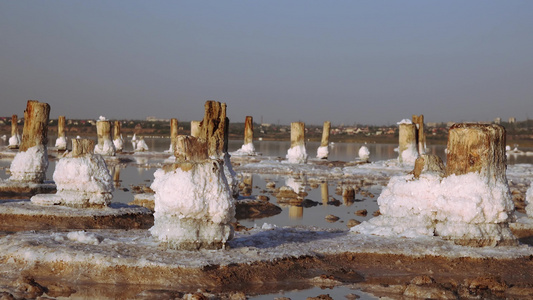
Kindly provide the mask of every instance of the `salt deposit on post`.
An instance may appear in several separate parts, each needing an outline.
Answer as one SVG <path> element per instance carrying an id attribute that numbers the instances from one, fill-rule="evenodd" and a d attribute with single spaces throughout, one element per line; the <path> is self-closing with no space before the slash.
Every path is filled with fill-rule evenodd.
<path id="1" fill-rule="evenodd" d="M 171 248 L 178 249 L 193 250 L 202 248 L 209 249 L 220 249 L 225 247 L 226 242 L 233 237 L 233 227 L 229 224 L 235 217 L 235 208 L 232 196 L 232 190 L 228 184 L 227 174 L 229 159 L 227 155 L 227 130 L 229 121 L 226 117 L 226 104 L 208 100 L 205 105 L 205 115 L 200 127 L 199 137 L 187 136 L 179 136 L 177 140 L 177 146 L 175 151 L 176 163 L 158 170 L 154 174 L 155 179 L 151 187 L 155 193 L 155 202 L 154 225 L 150 230 L 152 234 Z"/>
<path id="2" fill-rule="evenodd" d="M 18 116 L 15 114 L 16 115 L 12 115 L 11 128 L 11 136 L 9 139 L 8 149 L 18 149 L 21 141 L 21 138 L 18 132 Z"/>
<path id="3" fill-rule="evenodd" d="M 58 121 L 58 136 L 55 143 L 55 147 L 60 151 L 64 151 L 67 150 L 67 141 L 65 131 L 65 116 L 59 116 Z"/>
<path id="4" fill-rule="evenodd" d="M 424 154 L 426 149 L 426 137 L 424 127 L 424 117 L 423 115 L 417 116 L 418 115 L 413 115 L 412 117 L 412 121 L 415 125 L 416 123 L 417 134 L 417 138 L 418 150 L 419 154 Z"/>
<path id="5" fill-rule="evenodd" d="M 506 167 L 505 148 L 505 129 L 498 125 L 468 124 L 456 124 L 450 128 L 448 143 L 447 165 L 444 178 L 438 162 L 429 168 L 419 167 L 418 178 L 413 174 L 393 177 L 378 199 L 381 215 L 351 229 L 355 232 L 388 236 L 397 236 L 414 237 L 424 235 L 436 235 L 462 245 L 481 246 L 510 245 L 515 244 L 516 240 L 509 229 L 508 223 L 514 219 L 514 207 L 507 182 L 505 171 Z"/>
<path id="6" fill-rule="evenodd" d="M 253 117 L 251 116 L 246 116 L 245 122 L 244 135 L 244 142 L 242 147 L 233 153 L 236 155 L 256 155 L 255 148 L 253 144 L 253 139 L 254 135 L 253 130 Z"/>
<path id="7" fill-rule="evenodd" d="M 291 125 L 291 146 L 287 153 L 286 157 L 289 163 L 299 164 L 307 162 L 308 154 L 307 156 L 305 145 L 305 124 L 302 122 L 292 122 Z"/>
<path id="8" fill-rule="evenodd" d="M 99 119 L 96 123 L 97 129 L 98 144 L 95 146 L 94 153 L 104 155 L 113 156 L 117 153 L 113 142 L 111 136 L 111 123 L 102 116 L 101 115 Z"/>
<path id="9" fill-rule="evenodd" d="M 45 178 L 46 170 L 48 166 L 47 141 L 47 135 L 50 107 L 47 103 L 43 103 L 33 100 L 28 100 L 26 109 L 24 113 L 24 123 L 22 140 L 18 152 L 12 161 L 10 169 L 11 174 L 10 181 L 16 181 L 42 183 Z"/>
<path id="10" fill-rule="evenodd" d="M 58 161 L 53 176 L 53 178 L 57 186 L 57 194 L 39 194 L 31 198 L 32 203 L 42 205 L 64 205 L 74 207 L 95 207 L 106 206 L 110 203 L 114 189 L 113 181 L 105 162 L 101 155 L 93 153 L 94 145 L 94 141 L 87 139 L 72 139 L 72 151 Z"/>
<path id="11" fill-rule="evenodd" d="M 398 123 L 399 127 L 399 156 L 398 158 L 400 163 L 408 165 L 414 165 L 415 161 L 418 156 L 417 133 L 416 124 L 413 124 L 409 119 L 405 119 Z"/>
<path id="12" fill-rule="evenodd" d="M 361 146 L 358 152 L 359 157 L 361 161 L 365 162 L 369 162 L 370 155 L 370 151 L 369 151 L 368 147 L 364 146 Z"/>
<path id="13" fill-rule="evenodd" d="M 113 143 L 115 147 L 116 152 L 121 152 L 123 151 L 124 143 L 123 138 L 121 132 L 121 122 L 117 120 L 115 122 L 114 120 L 113 133 Z"/>
<path id="14" fill-rule="evenodd" d="M 320 147 L 317 150 L 317 156 L 315 157 L 322 159 L 327 159 L 329 154 L 329 138 L 330 134 L 331 122 L 329 121 L 325 121 L 323 125 L 323 129 Z"/>

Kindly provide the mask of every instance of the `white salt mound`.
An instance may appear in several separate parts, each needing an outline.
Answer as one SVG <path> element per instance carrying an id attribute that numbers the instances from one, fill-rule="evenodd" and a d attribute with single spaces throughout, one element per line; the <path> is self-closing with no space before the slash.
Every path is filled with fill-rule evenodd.
<path id="1" fill-rule="evenodd" d="M 121 136 L 113 140 L 113 143 L 115 147 L 116 151 L 122 151 L 124 146 L 124 142 L 122 136 L 123 135 L 119 135 Z"/>
<path id="2" fill-rule="evenodd" d="M 299 145 L 289 148 L 286 157 L 287 158 L 289 163 L 299 164 L 308 162 L 307 161 L 308 155 L 307 156 L 305 145 Z"/>
<path id="3" fill-rule="evenodd" d="M 95 147 L 94 152 L 96 154 L 104 155 L 113 156 L 116 154 L 116 151 L 114 143 L 109 139 L 104 139 L 104 142 L 102 146 L 98 145 L 98 143 Z"/>
<path id="4" fill-rule="evenodd" d="M 67 145 L 67 141 L 66 137 L 59 137 L 56 139 L 55 146 L 56 147 L 60 149 L 66 149 Z"/>
<path id="5" fill-rule="evenodd" d="M 254 145 L 252 144 L 254 143 L 249 143 L 242 145 L 242 147 L 231 154 L 238 155 L 240 155 L 245 156 L 243 155 L 248 155 L 252 156 L 256 154 Z"/>
<path id="6" fill-rule="evenodd" d="M 397 122 L 398 125 L 405 124 L 413 124 L 411 120 L 409 119 L 404 119 L 399 122 Z"/>
<path id="7" fill-rule="evenodd" d="M 12 136 L 9 139 L 9 146 L 19 146 L 21 141 L 20 135 L 17 134 Z"/>
<path id="8" fill-rule="evenodd" d="M 418 157 L 418 154 L 417 145 L 414 143 L 408 145 L 407 149 L 406 149 L 400 153 L 402 163 L 408 165 L 413 165 L 414 167 L 415 162 Z"/>
<path id="9" fill-rule="evenodd" d="M 324 159 L 328 158 L 329 152 L 329 147 L 327 146 L 320 146 L 317 150 L 317 158 Z"/>
<path id="10" fill-rule="evenodd" d="M 148 151 L 149 149 L 144 139 L 141 139 L 137 141 L 135 146 L 134 149 L 136 151 Z"/>
<path id="11" fill-rule="evenodd" d="M 422 174 L 418 180 L 414 180 L 413 175 L 394 176 L 378 198 L 378 202 L 382 215 L 364 222 L 357 226 L 352 227 L 351 231 L 367 234 L 410 237 L 439 235 L 445 237 L 465 239 L 475 239 L 497 237 L 503 233 L 500 224 L 512 221 L 514 217 L 513 213 L 514 207 L 507 184 L 499 182 L 489 184 L 488 180 L 481 177 L 477 172 L 461 175 L 453 175 L 443 178 L 435 174 Z"/>
<path id="12" fill-rule="evenodd" d="M 15 156 L 11 164 L 10 170 L 11 174 L 10 180 L 16 181 L 33 182 L 41 182 L 45 179 L 45 175 L 48 165 L 48 160 L 47 149 L 45 146 L 39 145 L 30 148 L 23 152 L 18 152 Z"/>
<path id="13" fill-rule="evenodd" d="M 370 152 L 367 146 L 361 146 L 358 152 L 358 153 L 360 160 L 364 161 L 368 161 L 370 157 Z"/>

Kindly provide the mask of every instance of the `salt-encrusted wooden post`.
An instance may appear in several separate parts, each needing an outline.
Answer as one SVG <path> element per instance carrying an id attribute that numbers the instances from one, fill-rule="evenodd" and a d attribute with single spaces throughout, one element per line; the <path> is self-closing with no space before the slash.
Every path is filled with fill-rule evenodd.
<path id="1" fill-rule="evenodd" d="M 417 128 L 417 136 L 418 150 L 419 154 L 423 154 L 425 153 L 426 145 L 426 138 L 424 126 L 424 116 L 422 115 L 418 116 L 413 114 L 412 119 L 413 117 L 413 123 L 416 124 Z"/>
<path id="2" fill-rule="evenodd" d="M 413 164 L 418 156 L 417 137 L 416 124 L 404 122 L 399 124 L 399 159 L 400 163 Z"/>
<path id="3" fill-rule="evenodd" d="M 190 135 L 194 137 L 198 137 L 200 134 L 200 125 L 201 121 L 197 121 L 193 120 L 192 122 L 191 120 L 191 133 Z"/>
<path id="4" fill-rule="evenodd" d="M 67 143 L 65 129 L 66 120 L 65 116 L 59 116 L 58 119 L 58 137 L 57 137 L 55 145 L 59 151 L 63 151 L 67 150 Z"/>
<path id="5" fill-rule="evenodd" d="M 70 154 L 71 157 L 79 157 L 88 154 L 92 154 L 94 153 L 95 143 L 93 140 L 87 139 L 73 139 L 72 142 L 72 150 Z"/>
<path id="6" fill-rule="evenodd" d="M 307 162 L 307 155 L 305 147 L 305 123 L 301 122 L 292 122 L 291 125 L 291 146 L 288 152 L 287 156 L 289 163 L 303 163 Z"/>
<path id="7" fill-rule="evenodd" d="M 8 148 L 11 149 L 18 149 L 20 144 L 20 137 L 18 131 L 18 117 L 15 113 L 13 116 L 12 114 L 11 127 L 11 136 L 9 140 L 9 143 Z"/>
<path id="8" fill-rule="evenodd" d="M 35 100 L 28 100 L 26 109 L 24 113 L 24 123 L 22 139 L 19 149 L 19 153 L 15 157 L 12 162 L 10 170 L 11 174 L 10 180 L 42 183 L 45 178 L 46 170 L 48 166 L 47 143 L 47 137 L 50 108 L 49 104 L 45 103 L 41 103 Z"/>
<path id="9" fill-rule="evenodd" d="M 323 129 L 321 142 L 320 146 L 317 150 L 317 158 L 326 159 L 328 158 L 329 152 L 329 138 L 330 134 L 331 122 L 329 121 L 325 121 L 323 125 Z"/>
<path id="10" fill-rule="evenodd" d="M 99 120 L 96 122 L 97 132 L 98 144 L 95 146 L 94 153 L 104 155 L 108 155 L 113 156 L 117 153 L 113 142 L 111 136 L 111 125 L 110 121 L 104 120 Z"/>
<path id="11" fill-rule="evenodd" d="M 171 143 L 170 145 L 170 149 L 173 153 L 175 151 L 177 142 L 178 134 L 178 121 L 176 118 L 172 118 L 170 121 L 170 139 Z"/>
<path id="12" fill-rule="evenodd" d="M 470 180 L 474 183 L 464 184 L 464 190 L 455 190 L 454 193 L 459 195 L 464 194 L 473 196 L 467 198 L 460 204 L 463 208 L 460 213 L 461 217 L 466 216 L 479 215 L 479 217 L 470 219 L 466 224 L 455 221 L 452 215 L 436 225 L 436 233 L 444 238 L 448 238 L 459 244 L 472 246 L 507 245 L 517 243 L 516 239 L 509 230 L 509 223 L 513 218 L 514 205 L 510 193 L 506 173 L 506 132 L 503 126 L 495 124 L 462 123 L 453 125 L 449 130 L 447 149 L 447 161 L 445 177 L 464 176 L 463 183 Z"/>
<path id="13" fill-rule="evenodd" d="M 116 152 L 122 152 L 124 147 L 124 142 L 121 133 L 121 123 L 119 120 L 115 120 L 114 122 L 113 131 L 113 143 L 115 147 Z"/>
<path id="14" fill-rule="evenodd" d="M 253 129 L 253 117 L 251 116 L 246 116 L 245 122 L 244 135 L 244 145 L 251 144 L 253 143 L 254 134 Z"/>

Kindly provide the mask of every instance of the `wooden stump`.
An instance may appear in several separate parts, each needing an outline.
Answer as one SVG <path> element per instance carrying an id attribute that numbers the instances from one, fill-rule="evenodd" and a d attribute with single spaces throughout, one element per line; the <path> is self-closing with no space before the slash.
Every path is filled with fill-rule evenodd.
<path id="1" fill-rule="evenodd" d="M 117 153 L 111 136 L 111 122 L 106 120 L 100 120 L 96 122 L 98 143 L 97 146 L 98 149 L 95 149 L 95 153 L 105 155 L 109 155 L 113 156 Z"/>
<path id="2" fill-rule="evenodd" d="M 329 138 L 330 134 L 331 122 L 329 121 L 325 121 L 323 125 L 323 129 L 321 142 L 320 146 L 323 147 L 327 147 L 329 144 Z"/>
<path id="3" fill-rule="evenodd" d="M 177 161 L 202 161 L 208 159 L 208 153 L 207 144 L 203 141 L 195 137 L 182 135 L 177 137 L 176 142 L 176 146 L 174 154 Z"/>
<path id="4" fill-rule="evenodd" d="M 12 136 L 18 135 L 18 117 L 15 113 L 13 116 L 12 114 L 11 129 L 11 136 Z"/>
<path id="5" fill-rule="evenodd" d="M 172 118 L 170 121 L 170 133 L 171 147 L 170 147 L 172 151 L 175 151 L 177 142 L 178 134 L 178 121 L 176 118 Z"/>
<path id="6" fill-rule="evenodd" d="M 227 152 L 229 119 L 226 116 L 226 105 L 227 104 L 210 100 L 205 103 L 205 111 L 204 118 L 200 125 L 200 133 L 199 138 L 203 139 L 207 142 L 208 154 L 211 157 L 221 157 Z"/>
<path id="7" fill-rule="evenodd" d="M 48 124 L 49 122 L 50 105 L 46 103 L 41 103 L 35 100 L 28 100 L 26 109 L 24 113 L 24 123 L 22 139 L 19 149 L 21 152 L 25 151 L 29 148 L 36 146 L 42 146 L 46 147 L 47 143 Z"/>
<path id="8" fill-rule="evenodd" d="M 121 122 L 117 120 L 115 122 L 114 120 L 113 133 L 113 138 L 114 140 L 122 138 L 121 137 Z"/>
<path id="9" fill-rule="evenodd" d="M 294 122 L 292 123 L 291 124 L 291 148 L 298 146 L 305 145 L 305 123 L 301 122 Z"/>
<path id="10" fill-rule="evenodd" d="M 245 122 L 244 137 L 244 145 L 250 144 L 253 143 L 254 134 L 253 129 L 253 117 L 251 116 L 246 116 Z"/>
<path id="11" fill-rule="evenodd" d="M 77 157 L 82 156 L 88 154 L 93 154 L 94 152 L 94 148 L 95 144 L 93 140 L 87 139 L 73 139 L 72 142 L 72 150 L 69 154 L 73 157 Z"/>
<path id="12" fill-rule="evenodd" d="M 194 137 L 199 137 L 200 135 L 201 128 L 200 127 L 201 121 L 191 121 L 191 131 L 190 135 Z"/>
<path id="13" fill-rule="evenodd" d="M 414 169 L 412 173 L 417 180 L 421 174 L 426 173 L 434 173 L 438 174 L 442 176 L 444 175 L 445 169 L 444 164 L 442 160 L 439 156 L 431 154 L 422 154 L 416 159 Z"/>
<path id="14" fill-rule="evenodd" d="M 506 132 L 504 126 L 493 124 L 479 124 L 463 123 L 461 124 L 454 124 L 449 130 L 449 135 L 447 149 L 447 159 L 446 172 L 445 176 L 449 176 L 453 174 L 460 175 L 475 172 L 479 173 L 482 177 L 487 178 L 493 182 L 507 182 L 506 175 L 506 152 L 505 148 L 506 142 Z"/>
<path id="15" fill-rule="evenodd" d="M 422 115 L 418 116 L 414 115 L 412 116 L 413 120 L 413 123 L 417 125 L 417 138 L 418 150 L 419 154 L 423 154 L 425 153 L 426 143 L 426 138 L 424 126 L 424 116 Z"/>
<path id="16" fill-rule="evenodd" d="M 417 151 L 418 153 L 416 140 L 417 136 L 416 131 L 416 124 L 399 124 L 399 161 L 402 163 L 414 163 L 414 159 L 416 161 Z M 406 160 L 410 159 L 412 153 L 415 157 L 412 162 Z"/>
<path id="17" fill-rule="evenodd" d="M 65 128 L 66 120 L 65 116 L 59 116 L 58 121 L 58 137 L 65 137 Z"/>

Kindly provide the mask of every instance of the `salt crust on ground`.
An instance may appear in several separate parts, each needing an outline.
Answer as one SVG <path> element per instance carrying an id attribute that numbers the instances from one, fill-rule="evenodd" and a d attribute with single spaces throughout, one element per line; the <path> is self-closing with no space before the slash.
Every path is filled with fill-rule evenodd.
<path id="1" fill-rule="evenodd" d="M 320 146 L 317 150 L 317 158 L 324 159 L 328 157 L 329 153 L 329 146 Z"/>
<path id="2" fill-rule="evenodd" d="M 299 164 L 306 163 L 308 158 L 308 156 L 306 150 L 305 145 L 298 145 L 288 149 L 288 154 L 287 152 L 286 159 L 287 157 L 289 163 L 295 164 Z"/>
<path id="3" fill-rule="evenodd" d="M 85 208 L 81 209 L 58 205 L 46 206 L 37 205 L 28 200 L 0 200 L 1 214 L 8 215 L 24 215 L 47 216 L 61 216 L 68 217 L 83 216 L 81 217 L 90 216 L 107 216 L 125 214 L 151 213 L 149 209 L 143 207 L 126 205 L 127 204 L 113 203 L 107 207 L 99 208 Z"/>
<path id="4" fill-rule="evenodd" d="M 15 263 L 30 270 L 38 264 L 59 262 L 91 264 L 97 267 L 116 267 L 121 265 L 136 267 L 189 268 L 201 268 L 212 265 L 248 264 L 259 261 L 270 261 L 283 258 L 349 253 L 399 254 L 413 257 L 436 256 L 452 258 L 466 257 L 475 258 L 511 259 L 533 255 L 533 247 L 525 245 L 510 247 L 479 248 L 459 246 L 436 237 L 422 237 L 410 239 L 353 234 L 343 231 L 326 230 L 313 227 L 286 227 L 270 229 L 256 229 L 246 232 L 237 232 L 235 238 L 227 243 L 231 249 L 221 250 L 202 250 L 198 251 L 170 250 L 159 247 L 159 241 L 146 230 L 89 230 L 77 233 L 59 232 L 21 232 L 0 238 L 0 257 L 7 265 Z M 119 249 L 128 249 L 127 253 Z M 22 270 L 16 269 L 17 274 Z"/>
<path id="5" fill-rule="evenodd" d="M 17 181 L 24 181 L 28 182 L 31 181 L 36 182 L 44 180 L 45 175 L 48 165 L 48 159 L 47 148 L 43 146 L 33 146 L 35 147 L 28 148 L 27 151 L 19 152 L 16 154 L 11 164 L 10 170 L 11 174 L 10 180 Z"/>

